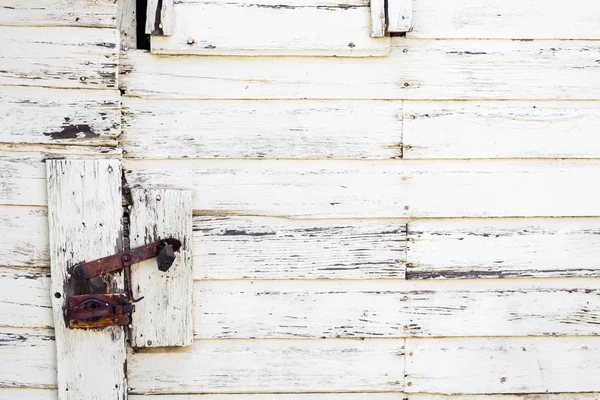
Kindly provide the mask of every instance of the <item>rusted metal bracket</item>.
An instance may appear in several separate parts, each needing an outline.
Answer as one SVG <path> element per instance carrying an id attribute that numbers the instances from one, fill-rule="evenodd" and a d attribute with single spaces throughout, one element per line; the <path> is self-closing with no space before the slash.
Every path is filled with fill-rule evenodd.
<path id="1" fill-rule="evenodd" d="M 125 278 L 126 293 L 85 294 L 70 296 L 67 300 L 66 318 L 70 328 L 98 328 L 117 325 L 121 326 L 129 324 L 131 314 L 135 309 L 134 303 L 144 298 L 134 299 L 133 294 L 131 276 L 131 265 L 156 257 L 159 270 L 164 272 L 168 270 L 175 260 L 175 252 L 181 248 L 181 243 L 178 239 L 168 238 L 110 256 L 74 266 L 71 271 L 70 279 L 79 281 L 123 270 Z"/>

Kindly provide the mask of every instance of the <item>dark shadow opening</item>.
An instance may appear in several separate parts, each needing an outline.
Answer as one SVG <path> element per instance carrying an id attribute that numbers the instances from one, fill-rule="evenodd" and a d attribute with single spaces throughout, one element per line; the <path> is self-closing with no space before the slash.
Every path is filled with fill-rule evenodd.
<path id="1" fill-rule="evenodd" d="M 147 0 L 136 0 L 136 20 L 137 28 L 136 26 L 137 42 L 137 49 L 150 50 L 150 36 L 145 34 L 146 16 L 147 4 Z"/>

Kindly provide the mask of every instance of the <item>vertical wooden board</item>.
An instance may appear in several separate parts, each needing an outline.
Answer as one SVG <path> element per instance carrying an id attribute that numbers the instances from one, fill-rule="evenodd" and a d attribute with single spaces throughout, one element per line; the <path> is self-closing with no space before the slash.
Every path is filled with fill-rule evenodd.
<path id="1" fill-rule="evenodd" d="M 196 340 L 191 348 L 178 348 L 161 351 L 146 349 L 132 354 L 128 360 L 128 382 L 131 394 L 206 393 L 278 393 L 360 391 L 402 391 L 404 383 L 404 339 L 386 340 L 291 340 Z"/>
<path id="2" fill-rule="evenodd" d="M 120 50 L 124 51 L 137 49 L 137 9 L 136 0 L 118 0 L 118 7 L 117 24 L 120 34 Z"/>
<path id="3" fill-rule="evenodd" d="M 387 10 L 388 23 L 387 32 L 407 32 L 411 30 L 412 26 L 412 18 L 413 0 L 387 0 L 388 7 Z"/>
<path id="4" fill-rule="evenodd" d="M 12 328 L 1 327 L 0 332 L 0 370 L 0 387 L 13 387 L 52 388 L 56 387 L 56 351 L 54 337 L 54 331 L 50 329 Z"/>
<path id="5" fill-rule="evenodd" d="M 410 220 L 407 245 L 407 279 L 454 278 L 545 277 L 576 276 L 600 276 L 600 218 L 532 218 L 530 219 L 428 219 Z"/>
<path id="6" fill-rule="evenodd" d="M 556 102 L 552 101 L 534 102 L 494 102 L 423 102 L 405 101 L 403 119 L 403 159 L 476 158 L 600 158 L 600 140 L 597 140 L 597 128 L 600 123 L 600 105 L 595 102 Z"/>
<path id="7" fill-rule="evenodd" d="M 174 26 L 174 19 L 173 0 L 149 0 L 147 3 L 145 33 L 149 35 L 158 36 L 169 36 L 173 34 Z"/>
<path id="8" fill-rule="evenodd" d="M 187 346 L 193 343 L 192 305 L 193 275 L 192 266 L 192 192 L 188 190 L 164 189 L 131 189 L 132 205 L 130 212 L 130 247 L 135 248 L 162 239 L 172 237 L 182 242 L 182 247 L 176 255 L 177 259 L 167 272 L 158 271 L 156 258 L 135 265 L 132 269 L 132 279 L 135 297 L 145 296 L 143 300 L 136 304 L 136 309 L 132 316 L 131 343 L 133 347 Z"/>
<path id="9" fill-rule="evenodd" d="M 50 275 L 48 269 L 0 268 L 0 321 L 0 325 L 8 327 L 50 327 L 54 326 L 51 299 L 48 293 L 50 289 Z"/>
<path id="10" fill-rule="evenodd" d="M 122 327 L 109 327 L 98 330 L 67 329 L 64 316 L 64 306 L 69 295 L 78 294 L 69 282 L 67 272 L 73 265 L 111 255 L 122 250 L 122 226 L 121 169 L 119 160 L 85 160 L 47 160 L 48 205 L 48 215 L 50 231 L 51 291 L 56 337 L 59 399 L 82 399 L 105 400 L 124 399 L 126 395 L 125 376 L 125 335 Z M 105 292 L 107 284 L 112 291 L 122 290 L 123 282 L 119 274 L 111 274 L 106 283 L 100 278 L 93 278 L 87 281 L 80 290 Z"/>
<path id="11" fill-rule="evenodd" d="M 14 266 L 19 267 L 23 266 L 34 267 L 49 266 L 48 222 L 47 217 L 47 209 L 39 207 L 1 206 L 0 211 L 0 247 L 2 250 L 0 253 L 0 266 Z"/>
<path id="12" fill-rule="evenodd" d="M 377 38 L 380 37 L 384 37 L 386 32 L 386 15 L 385 0 L 370 0 L 371 18 L 371 37 Z"/>
<path id="13" fill-rule="evenodd" d="M 591 392 L 600 390 L 600 337 L 550 337 L 546 338 L 474 338 L 406 339 L 406 391 L 448 394 L 517 393 L 574 392 Z"/>

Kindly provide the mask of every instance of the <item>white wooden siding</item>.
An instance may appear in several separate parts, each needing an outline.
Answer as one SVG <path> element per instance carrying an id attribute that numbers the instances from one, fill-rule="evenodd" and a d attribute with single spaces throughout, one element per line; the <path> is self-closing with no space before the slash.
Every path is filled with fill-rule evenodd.
<path id="1" fill-rule="evenodd" d="M 17 269 L 0 267 L 0 325 L 6 327 L 53 327 L 52 305 L 49 294 L 50 290 L 50 273 L 48 269 Z"/>
<path id="2" fill-rule="evenodd" d="M 598 376 L 600 372 L 600 337 L 561 338 L 550 337 L 546 338 L 484 338 L 406 339 L 406 391 L 454 394 L 574 392 L 589 392 L 598 391 L 600 387 Z"/>
<path id="3" fill-rule="evenodd" d="M 122 86 L 129 95 L 158 98 L 205 99 L 417 99 L 513 100 L 536 99 L 559 100 L 597 100 L 600 92 L 600 63 L 595 62 L 600 56 L 600 48 L 589 41 L 491 41 L 473 40 L 449 41 L 407 40 L 403 38 L 394 38 L 390 57 L 375 58 L 305 57 L 212 57 L 208 58 L 188 57 L 159 57 L 141 52 L 129 52 L 123 58 Z"/>
<path id="4" fill-rule="evenodd" d="M 37 0 L 33 2 L 26 0 L 3 0 L 2 4 L 3 8 L 0 17 L 0 25 L 27 26 L 33 27 L 58 26 L 101 27 L 116 28 L 116 9 L 114 0 L 59 0 Z M 32 28 L 32 32 L 39 31 Z"/>
<path id="5" fill-rule="evenodd" d="M 131 395 L 127 398 L 131 400 L 235 400 L 239 399 L 246 400 L 596 400 L 600 399 L 600 394 L 596 393 L 538 394 L 512 395 L 454 395 L 450 396 L 431 394 L 389 393 L 364 393 L 320 393 L 298 394 L 207 394 L 185 395 L 162 395 L 149 397 L 151 395 Z M 23 398 L 29 400 L 29 396 Z"/>
<path id="6" fill-rule="evenodd" d="M 49 266 L 49 254 L 47 208 L 35 207 L 2 206 L 0 210 L 0 246 L 3 250 L 0 254 L 0 266 L 31 266 L 35 267 L 44 266 Z"/>
<path id="7" fill-rule="evenodd" d="M 507 0 L 503 1 L 487 0 L 415 0 L 413 14 L 413 31 L 407 35 L 412 38 L 482 38 L 505 39 L 600 39 L 600 26 L 597 22 L 600 18 L 600 9 L 596 0 L 574 0 L 569 2 L 537 0 Z"/>
<path id="8" fill-rule="evenodd" d="M 409 32 L 412 28 L 413 0 L 387 0 L 387 18 L 389 22 L 387 28 L 387 32 Z"/>
<path id="9" fill-rule="evenodd" d="M 267 340 L 263 341 L 243 340 L 196 340 L 191 348 L 171 349 L 165 351 L 145 350 L 131 354 L 127 362 L 129 390 L 131 394 L 156 393 L 220 393 L 258 392 L 402 391 L 404 383 L 404 339 L 392 340 Z"/>
<path id="10" fill-rule="evenodd" d="M 199 210 L 217 210 L 221 212 L 308 217 L 427 217 L 594 216 L 600 214 L 600 193 L 592 183 L 596 181 L 600 166 L 597 161 L 535 160 L 487 161 L 369 161 L 215 160 L 127 160 L 124 165 L 127 182 L 134 185 L 165 186 L 194 189 L 195 193 L 193 208 Z"/>
<path id="11" fill-rule="evenodd" d="M 600 218 L 553 218 L 551 219 L 446 219 L 410 220 L 407 247 L 407 275 L 408 279 L 449 278 L 522 277 L 597 276 L 600 272 Z"/>
<path id="12" fill-rule="evenodd" d="M 353 6 L 341 5 L 336 1 L 321 0 L 299 5 L 297 1 L 292 1 L 290 5 L 283 1 L 276 4 L 239 0 L 234 2 L 228 1 L 182 1 L 174 3 L 174 26 L 173 34 L 169 36 L 151 36 L 151 53 L 168 54 L 240 55 L 264 56 L 269 55 L 287 56 L 291 55 L 322 56 L 380 56 L 390 54 L 390 37 L 371 38 L 371 11 L 369 6 Z"/>
<path id="13" fill-rule="evenodd" d="M 244 100 L 224 101 L 187 101 L 153 100 L 123 97 L 123 134 L 119 139 L 128 158 L 338 158 L 359 159 L 368 158 L 383 159 L 400 158 L 402 150 L 402 102 L 378 101 L 248 101 Z M 168 143 L 167 150 L 156 143 Z"/>

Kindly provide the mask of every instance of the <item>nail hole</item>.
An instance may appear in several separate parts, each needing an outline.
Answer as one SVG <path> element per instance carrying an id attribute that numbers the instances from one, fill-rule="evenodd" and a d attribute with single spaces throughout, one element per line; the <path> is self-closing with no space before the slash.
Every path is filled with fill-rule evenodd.
<path id="1" fill-rule="evenodd" d="M 61 294 L 59 292 L 55 292 L 57 293 L 54 293 L 54 297 L 58 299 L 61 298 Z"/>

